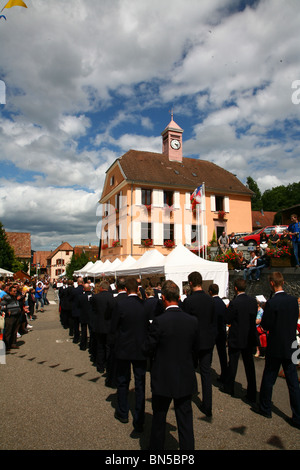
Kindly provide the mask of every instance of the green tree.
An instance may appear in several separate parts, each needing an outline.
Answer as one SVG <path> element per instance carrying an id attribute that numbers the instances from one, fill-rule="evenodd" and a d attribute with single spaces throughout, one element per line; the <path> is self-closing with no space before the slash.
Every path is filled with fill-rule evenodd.
<path id="1" fill-rule="evenodd" d="M 83 252 L 79 255 L 75 255 L 74 253 L 70 261 L 66 267 L 66 275 L 68 279 L 72 279 L 74 271 L 79 270 L 83 267 L 89 262 L 89 258 L 87 254 Z"/>
<path id="2" fill-rule="evenodd" d="M 263 208 L 262 197 L 261 192 L 256 182 L 253 178 L 249 176 L 247 179 L 247 185 L 250 190 L 254 193 L 251 199 L 251 207 L 253 211 L 259 211 Z"/>
<path id="3" fill-rule="evenodd" d="M 265 191 L 262 196 L 263 208 L 267 211 L 273 211 L 277 212 L 282 210 L 293 206 L 300 203 L 300 182 L 298 183 L 293 183 L 286 186 L 282 185 Z"/>
<path id="4" fill-rule="evenodd" d="M 13 271 L 14 264 L 16 260 L 14 250 L 8 242 L 6 233 L 1 222 L 0 223 L 0 268 L 5 269 L 11 271 Z"/>

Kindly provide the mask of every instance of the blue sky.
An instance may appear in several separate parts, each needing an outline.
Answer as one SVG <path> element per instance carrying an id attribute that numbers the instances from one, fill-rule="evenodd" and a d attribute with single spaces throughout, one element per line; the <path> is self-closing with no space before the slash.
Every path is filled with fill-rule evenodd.
<path id="1" fill-rule="evenodd" d="M 1 58 L 0 63 L 0 102 L 0 133 L 1 150 L 0 197 L 0 219 L 7 231 L 31 231 L 32 249 L 54 249 L 63 241 L 75 244 L 98 244 L 96 233 L 97 219 L 96 212 L 106 171 L 113 161 L 130 149 L 161 151 L 161 133 L 170 121 L 170 110 L 174 108 L 174 119 L 183 129 L 183 156 L 210 160 L 232 172 L 244 183 L 248 175 L 254 178 L 262 191 L 280 185 L 300 181 L 299 154 L 300 103 L 292 99 L 295 81 L 300 80 L 299 53 L 299 34 L 300 14 L 298 0 L 272 0 L 250 1 L 226 0 L 53 0 L 24 0 L 28 8 L 17 7 L 3 10 L 7 20 L 0 19 Z M 7 3 L 0 0 L 1 8 Z"/>

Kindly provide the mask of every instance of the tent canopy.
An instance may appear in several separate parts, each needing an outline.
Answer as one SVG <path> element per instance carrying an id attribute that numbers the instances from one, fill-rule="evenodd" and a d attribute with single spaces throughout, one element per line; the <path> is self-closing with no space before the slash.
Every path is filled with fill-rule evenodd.
<path id="1" fill-rule="evenodd" d="M 189 273 L 196 271 L 201 273 L 203 280 L 211 281 L 219 286 L 219 295 L 224 298 L 227 294 L 228 286 L 228 267 L 227 263 L 222 263 L 205 260 L 194 254 L 187 248 L 180 244 L 173 249 L 167 257 L 163 255 L 155 249 L 149 250 L 137 261 L 126 269 L 121 265 L 116 271 L 116 276 L 125 275 L 123 276 L 134 275 L 140 277 L 144 275 L 159 274 L 164 275 L 166 279 L 173 280 L 179 287 L 182 294 L 182 283 L 187 282 Z"/>
<path id="2" fill-rule="evenodd" d="M 9 277 L 13 276 L 14 273 L 2 268 L 0 268 L 0 276 L 5 276 Z"/>
<path id="3" fill-rule="evenodd" d="M 87 263 L 84 267 L 79 270 L 74 271 L 73 275 L 80 276 L 86 273 L 94 264 L 94 263 L 90 261 L 90 262 Z"/>
<path id="4" fill-rule="evenodd" d="M 153 273 L 154 267 L 162 265 L 165 257 L 158 250 L 154 249 L 150 249 L 145 252 L 142 257 L 137 260 L 130 266 L 126 268 L 122 264 L 116 272 L 116 275 L 121 276 L 119 275 L 126 276 L 131 275 L 140 276 L 143 274 L 149 274 Z"/>

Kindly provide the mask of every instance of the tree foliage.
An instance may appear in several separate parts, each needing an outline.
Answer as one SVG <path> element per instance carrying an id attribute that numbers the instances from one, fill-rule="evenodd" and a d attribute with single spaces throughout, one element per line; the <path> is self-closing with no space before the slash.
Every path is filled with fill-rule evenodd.
<path id="1" fill-rule="evenodd" d="M 254 196 L 252 198 L 252 210 L 260 210 L 276 212 L 283 210 L 296 205 L 300 203 L 300 182 L 296 183 L 292 183 L 286 186 L 283 185 L 266 190 L 262 195 L 256 182 L 251 177 L 247 177 L 247 183 L 248 187 L 254 192 Z"/>
<path id="2" fill-rule="evenodd" d="M 251 202 L 251 206 L 253 211 L 259 211 L 263 208 L 262 205 L 262 197 L 261 192 L 257 184 L 252 177 L 249 176 L 247 179 L 247 183 L 248 187 L 254 194 L 252 197 Z"/>
<path id="3" fill-rule="evenodd" d="M 72 279 L 74 271 L 80 270 L 82 268 L 89 262 L 89 259 L 88 255 L 84 252 L 80 253 L 82 254 L 76 255 L 74 253 L 70 261 L 66 267 L 66 276 L 68 279 Z"/>
<path id="4" fill-rule="evenodd" d="M 10 271 L 14 271 L 15 265 L 16 260 L 14 250 L 8 242 L 6 233 L 1 222 L 0 223 L 0 268 L 5 269 Z"/>

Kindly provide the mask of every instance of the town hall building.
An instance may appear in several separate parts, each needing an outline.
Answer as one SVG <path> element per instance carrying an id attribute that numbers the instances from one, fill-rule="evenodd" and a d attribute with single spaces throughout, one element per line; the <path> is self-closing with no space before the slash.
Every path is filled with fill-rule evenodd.
<path id="1" fill-rule="evenodd" d="M 162 133 L 162 153 L 134 150 L 130 150 L 120 157 L 108 168 L 100 201 L 102 210 L 101 235 L 101 248 L 100 257 L 102 261 L 108 260 L 112 261 L 118 257 L 123 262 L 129 254 L 136 259 L 143 255 L 146 249 L 155 248 L 163 254 L 168 255 L 171 248 L 181 243 L 195 252 L 201 247 L 207 245 L 214 235 L 218 238 L 224 230 L 227 234 L 234 232 L 250 232 L 252 228 L 251 199 L 252 193 L 235 175 L 209 161 L 192 158 L 183 157 L 183 131 L 174 120 L 173 115 L 170 123 Z M 202 203 L 194 208 L 191 202 L 191 195 L 200 185 L 204 191 Z"/>

